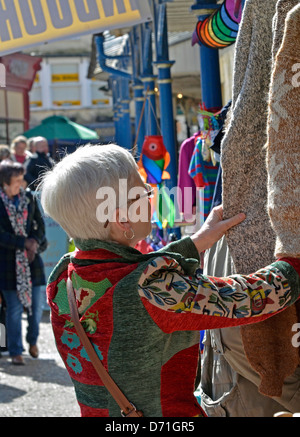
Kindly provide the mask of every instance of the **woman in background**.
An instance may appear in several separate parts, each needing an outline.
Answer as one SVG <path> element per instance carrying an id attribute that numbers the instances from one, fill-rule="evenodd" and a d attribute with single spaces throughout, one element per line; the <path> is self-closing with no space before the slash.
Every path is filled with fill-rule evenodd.
<path id="1" fill-rule="evenodd" d="M 14 162 L 18 162 L 23 165 L 26 170 L 27 166 L 31 157 L 32 157 L 32 153 L 28 150 L 27 139 L 27 138 L 21 135 L 15 137 L 12 142 L 11 145 L 11 158 Z"/>
<path id="2" fill-rule="evenodd" d="M 0 165 L 0 288 L 6 304 L 6 321 L 7 347 L 13 364 L 24 364 L 22 337 L 22 319 L 23 309 L 27 310 L 28 320 L 28 326 L 26 339 L 29 344 L 29 352 L 34 359 L 38 357 L 37 341 L 39 333 L 39 325 L 42 313 L 41 301 L 42 297 L 41 286 L 46 284 L 43 263 L 39 254 L 41 247 L 45 248 L 46 243 L 44 222 L 35 199 L 30 191 L 22 189 L 24 178 L 24 168 L 20 163 L 4 161 Z"/>

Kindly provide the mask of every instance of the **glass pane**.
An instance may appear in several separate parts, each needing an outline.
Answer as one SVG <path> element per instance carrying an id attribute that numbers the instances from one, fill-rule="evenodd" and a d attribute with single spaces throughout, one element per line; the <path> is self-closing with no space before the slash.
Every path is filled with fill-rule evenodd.
<path id="1" fill-rule="evenodd" d="M 81 105 L 81 97 L 80 99 L 81 90 L 80 86 L 57 87 L 53 86 L 52 89 L 52 101 L 53 105 L 58 106 L 64 106 Z"/>
<path id="2" fill-rule="evenodd" d="M 41 87 L 34 87 L 29 94 L 30 104 L 31 108 L 44 106 L 42 104 L 42 98 Z"/>
<path id="3" fill-rule="evenodd" d="M 24 119 L 24 108 L 23 95 L 21 92 L 11 91 L 7 91 L 8 112 L 8 118 L 19 119 Z"/>
<path id="4" fill-rule="evenodd" d="M 6 111 L 5 107 L 6 109 L 5 98 L 5 92 L 4 90 L 0 90 L 0 117 L 5 117 L 6 119 Z"/>
<path id="5" fill-rule="evenodd" d="M 111 99 L 109 96 L 105 95 L 103 91 L 99 89 L 100 85 L 99 83 L 92 83 L 91 88 L 91 93 L 92 105 L 101 106 L 111 106 Z"/>
<path id="6" fill-rule="evenodd" d="M 6 125 L 6 121 L 4 120 L 0 120 L 0 143 L 3 144 L 9 145 L 8 138 L 7 140 Z"/>
<path id="7" fill-rule="evenodd" d="M 10 142 L 17 136 L 23 134 L 24 130 L 24 124 L 23 122 L 19 122 L 15 121 L 17 122 L 9 122 L 8 128 L 9 132 L 9 142 Z"/>
<path id="8" fill-rule="evenodd" d="M 53 64 L 51 67 L 52 78 L 52 82 L 78 82 L 79 80 L 79 65 L 75 63 L 71 63 L 69 64 Z"/>

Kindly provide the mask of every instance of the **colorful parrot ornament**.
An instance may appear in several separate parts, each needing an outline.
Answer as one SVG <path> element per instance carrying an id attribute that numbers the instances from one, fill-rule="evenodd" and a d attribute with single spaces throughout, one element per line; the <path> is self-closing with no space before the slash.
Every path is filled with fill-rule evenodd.
<path id="1" fill-rule="evenodd" d="M 152 219 L 161 229 L 167 226 L 173 227 L 175 218 L 175 207 L 172 200 L 165 190 L 164 180 L 170 179 L 170 175 L 166 170 L 170 162 L 170 155 L 163 142 L 162 136 L 156 135 L 146 136 L 143 144 L 140 158 L 138 162 L 139 172 L 143 180 L 148 183 L 158 188 L 154 190 L 154 197 L 152 200 Z M 157 194 L 159 189 L 159 197 Z"/>
<path id="2" fill-rule="evenodd" d="M 142 147 L 142 151 L 140 159 L 138 163 L 140 173 L 145 182 L 152 184 L 160 184 L 163 179 L 170 179 L 169 173 L 165 171 L 170 162 L 170 155 L 167 151 L 165 145 L 164 145 L 162 136 L 156 135 L 146 136 Z"/>

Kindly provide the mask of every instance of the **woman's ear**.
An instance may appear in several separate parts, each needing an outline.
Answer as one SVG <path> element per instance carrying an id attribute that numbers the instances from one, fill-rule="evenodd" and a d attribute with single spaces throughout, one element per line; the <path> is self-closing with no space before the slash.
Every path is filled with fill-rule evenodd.
<path id="1" fill-rule="evenodd" d="M 128 220 L 127 213 L 127 211 L 122 209 L 123 208 L 117 208 L 115 214 L 115 223 L 118 228 L 122 231 L 122 233 L 129 230 L 131 226 Z"/>
<path id="2" fill-rule="evenodd" d="M 130 239 L 130 242 L 134 236 L 134 232 L 128 219 L 126 209 L 125 211 L 120 208 L 117 208 L 114 214 L 114 219 L 110 223 L 110 237 L 114 240 L 121 243 L 126 245 Z"/>

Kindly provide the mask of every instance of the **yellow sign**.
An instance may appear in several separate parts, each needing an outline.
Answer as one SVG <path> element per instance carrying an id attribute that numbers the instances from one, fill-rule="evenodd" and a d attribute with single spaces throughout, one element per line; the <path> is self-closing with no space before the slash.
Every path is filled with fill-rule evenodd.
<path id="1" fill-rule="evenodd" d="M 92 102 L 93 105 L 104 104 L 104 105 L 108 105 L 110 103 L 109 99 L 93 99 Z"/>
<path id="2" fill-rule="evenodd" d="M 52 82 L 78 82 L 79 80 L 79 74 L 77 73 L 70 73 L 66 74 L 66 73 L 64 74 L 52 74 Z"/>
<path id="3" fill-rule="evenodd" d="M 33 107 L 42 107 L 42 101 L 30 101 L 30 105 Z"/>
<path id="4" fill-rule="evenodd" d="M 64 100 L 60 101 L 53 101 L 53 105 L 60 106 L 77 106 L 81 105 L 81 101 L 77 100 Z"/>
<path id="5" fill-rule="evenodd" d="M 65 39 L 84 34 L 103 32 L 105 30 L 114 29 L 131 26 L 144 22 L 153 20 L 148 1 L 142 0 L 0 0 L 0 56 L 11 53 L 46 42 Z"/>

